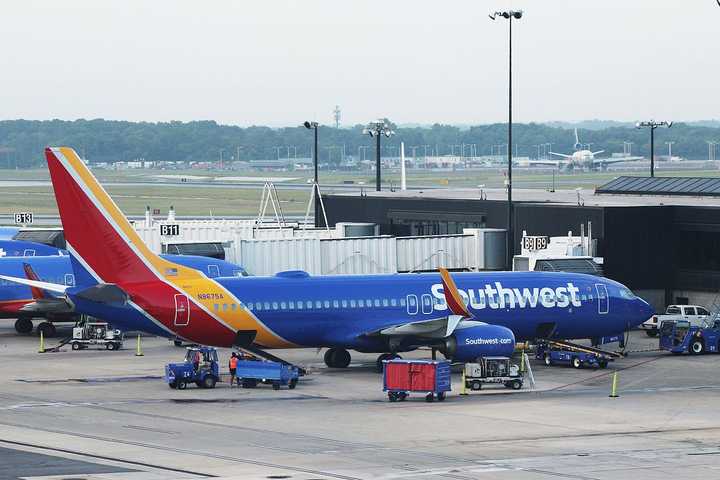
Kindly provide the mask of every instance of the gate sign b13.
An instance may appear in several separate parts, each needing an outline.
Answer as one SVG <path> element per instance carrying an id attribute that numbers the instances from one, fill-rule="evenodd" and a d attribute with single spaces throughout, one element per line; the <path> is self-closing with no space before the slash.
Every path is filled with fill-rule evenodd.
<path id="1" fill-rule="evenodd" d="M 33 213 L 31 212 L 21 212 L 17 213 L 14 213 L 14 219 L 16 224 L 32 224 L 33 222 Z"/>
<path id="2" fill-rule="evenodd" d="M 176 236 L 180 235 L 180 228 L 179 224 L 160 224 L 160 232 L 161 236 Z"/>
<path id="3" fill-rule="evenodd" d="M 522 249 L 530 251 L 535 251 L 539 250 L 546 249 L 548 245 L 548 236 L 526 236 L 522 238 Z"/>

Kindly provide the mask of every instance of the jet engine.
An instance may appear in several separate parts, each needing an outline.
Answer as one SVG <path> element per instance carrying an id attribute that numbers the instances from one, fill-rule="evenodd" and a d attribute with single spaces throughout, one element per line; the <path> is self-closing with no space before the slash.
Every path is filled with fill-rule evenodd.
<path id="1" fill-rule="evenodd" d="M 512 355 L 515 347 L 515 338 L 513 332 L 504 326 L 492 325 L 471 321 L 463 321 L 455 330 L 453 334 L 445 339 L 445 347 L 442 353 L 448 358 L 454 361 L 465 362 L 475 361 L 478 357 L 495 356 L 504 356 L 508 357 Z"/>

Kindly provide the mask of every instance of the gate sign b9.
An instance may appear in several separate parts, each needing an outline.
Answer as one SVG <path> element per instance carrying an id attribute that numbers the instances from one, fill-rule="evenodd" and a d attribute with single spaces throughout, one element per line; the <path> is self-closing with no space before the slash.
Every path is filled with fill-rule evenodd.
<path id="1" fill-rule="evenodd" d="M 548 244 L 548 236 L 526 236 L 522 238 L 522 242 L 521 246 L 523 250 L 534 251 L 541 250 L 547 248 Z"/>
<path id="2" fill-rule="evenodd" d="M 19 213 L 14 213 L 14 219 L 16 224 L 32 224 L 33 222 L 33 213 L 31 212 L 17 212 Z"/>
<path id="3" fill-rule="evenodd" d="M 176 236 L 180 235 L 180 228 L 179 224 L 160 224 L 160 232 L 161 236 Z"/>

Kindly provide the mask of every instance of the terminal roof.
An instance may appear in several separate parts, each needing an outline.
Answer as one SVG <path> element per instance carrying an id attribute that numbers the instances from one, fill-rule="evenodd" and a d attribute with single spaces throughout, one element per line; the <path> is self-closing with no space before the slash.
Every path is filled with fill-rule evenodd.
<path id="1" fill-rule="evenodd" d="M 578 205 L 604 207 L 630 207 L 671 205 L 686 206 L 720 207 L 720 196 L 711 196 L 696 194 L 646 194 L 633 193 L 605 194 L 590 188 L 548 191 L 543 189 L 523 189 L 513 188 L 513 202 L 520 203 L 552 204 L 574 206 Z M 484 200 L 494 202 L 506 201 L 507 197 L 506 188 L 427 188 L 393 192 L 387 189 L 380 192 L 372 191 L 366 191 L 361 194 L 371 197 L 384 197 L 396 199 L 459 200 Z M 334 193 L 337 196 L 358 196 L 358 192 Z"/>

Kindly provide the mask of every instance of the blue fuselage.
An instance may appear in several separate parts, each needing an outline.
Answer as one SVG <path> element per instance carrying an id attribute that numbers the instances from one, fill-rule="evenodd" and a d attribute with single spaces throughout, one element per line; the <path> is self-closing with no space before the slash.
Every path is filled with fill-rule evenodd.
<path id="1" fill-rule="evenodd" d="M 450 314 L 446 306 L 439 274 L 398 274 L 392 275 L 300 277 L 255 277 L 243 279 L 217 279 L 220 283 L 233 292 L 260 321 L 281 337 L 296 344 L 310 346 L 344 345 L 362 348 L 368 340 L 363 334 L 396 325 L 444 317 Z M 457 273 L 452 275 L 475 320 L 510 328 L 519 341 L 545 336 L 570 339 L 598 337 L 624 331 L 643 322 L 652 315 L 651 307 L 621 284 L 604 278 L 581 274 L 536 272 L 494 272 L 490 273 Z"/>
<path id="2" fill-rule="evenodd" d="M 449 315 L 439 274 L 418 274 L 331 276 L 314 277 L 295 272 L 271 277 L 220 278 L 214 279 L 235 295 L 241 306 L 232 299 L 219 299 L 212 309 L 217 317 L 236 308 L 245 308 L 262 324 L 283 339 L 296 345 L 312 347 L 333 346 L 368 351 L 387 351 L 387 339 L 376 334 L 382 329 L 405 324 L 444 318 Z M 534 272 L 492 272 L 488 273 L 454 273 L 453 277 L 475 320 L 509 328 L 519 341 L 541 337 L 572 339 L 600 337 L 618 333 L 641 323 L 651 316 L 652 308 L 621 284 L 604 278 L 581 274 Z M 145 330 L 161 335 L 172 336 L 130 306 L 93 310 L 95 306 L 79 302 L 76 308 L 92 310 L 86 313 L 122 323 L 124 328 Z"/>

